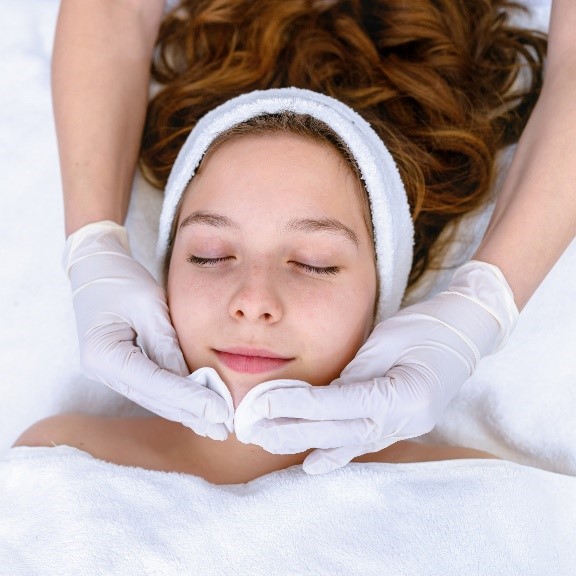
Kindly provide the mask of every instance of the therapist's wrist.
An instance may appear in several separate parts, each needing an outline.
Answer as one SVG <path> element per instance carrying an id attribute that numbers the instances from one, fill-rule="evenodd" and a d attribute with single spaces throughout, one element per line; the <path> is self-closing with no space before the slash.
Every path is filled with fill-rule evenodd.
<path id="1" fill-rule="evenodd" d="M 65 271 L 68 274 L 71 267 L 78 258 L 85 256 L 91 253 L 101 251 L 106 243 L 106 248 L 114 248 L 131 255 L 127 231 L 125 227 L 111 220 L 101 220 L 103 221 L 94 222 L 87 224 L 68 236 L 65 246 L 62 264 Z"/>
<path id="2" fill-rule="evenodd" d="M 121 225 L 125 221 L 126 213 L 120 207 L 116 210 L 112 209 L 97 209 L 86 212 L 75 213 L 73 209 L 67 207 L 65 201 L 64 212 L 64 230 L 66 238 L 89 225 L 107 221 L 111 221 Z"/>
<path id="3" fill-rule="evenodd" d="M 494 353 L 502 349 L 508 341 L 510 335 L 514 329 L 518 319 L 519 311 L 514 299 L 514 295 L 502 271 L 498 266 L 479 260 L 471 260 L 458 268 L 455 272 L 446 292 L 450 294 L 455 294 L 480 307 L 498 323 L 498 331 L 491 346 L 486 346 L 482 355 Z M 466 324 L 465 317 L 460 320 Z"/>

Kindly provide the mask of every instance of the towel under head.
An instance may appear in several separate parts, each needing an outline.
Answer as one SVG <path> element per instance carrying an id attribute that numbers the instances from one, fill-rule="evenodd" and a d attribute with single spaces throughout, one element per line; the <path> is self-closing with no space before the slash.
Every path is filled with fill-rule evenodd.
<path id="1" fill-rule="evenodd" d="M 182 196 L 206 152 L 217 137 L 240 123 L 264 115 L 285 112 L 308 115 L 327 124 L 345 144 L 355 160 L 369 198 L 374 237 L 379 289 L 378 307 L 375 317 L 376 323 L 394 314 L 400 307 L 412 264 L 414 231 L 405 189 L 396 165 L 390 153 L 381 139 L 366 121 L 350 107 L 335 99 L 312 91 L 292 87 L 251 92 L 232 99 L 217 107 L 201 118 L 187 138 L 179 153 L 168 179 L 159 227 L 158 256 L 163 260 L 167 253 L 172 225 Z"/>

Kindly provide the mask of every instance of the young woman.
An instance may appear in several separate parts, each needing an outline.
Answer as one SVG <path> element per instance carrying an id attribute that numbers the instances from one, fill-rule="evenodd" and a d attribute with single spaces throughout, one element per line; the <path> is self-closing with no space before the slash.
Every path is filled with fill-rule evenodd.
<path id="1" fill-rule="evenodd" d="M 397 310 L 409 275 L 413 232 L 404 189 L 394 163 L 377 135 L 349 108 L 332 99 L 306 90 L 258 91 L 227 102 L 198 123 L 180 153 L 168 186 L 160 230 L 160 246 L 166 262 L 166 290 L 171 316 L 190 375 L 190 388 L 204 379 L 206 387 L 220 395 L 230 408 L 229 437 L 220 441 L 200 435 L 176 422 L 161 418 L 115 419 L 77 415 L 56 416 L 38 423 L 23 434 L 16 446 L 74 446 L 106 461 L 151 469 L 194 474 L 216 484 L 246 482 L 273 471 L 303 463 L 311 450 L 274 455 L 251 442 L 252 435 L 260 433 L 258 420 L 246 424 L 260 392 L 298 387 L 312 390 L 329 384 L 340 375 L 370 334 L 376 318 Z M 491 456 L 468 449 L 400 442 L 359 460 L 367 462 L 405 462 Z"/>
<path id="2" fill-rule="evenodd" d="M 298 85 L 331 94 L 352 105 L 385 136 L 406 181 L 416 230 L 416 246 L 412 282 L 436 260 L 442 249 L 435 240 L 451 220 L 484 202 L 491 187 L 495 152 L 518 138 L 540 89 L 544 38 L 509 25 L 505 12 L 513 7 L 508 2 L 358 2 L 310 2 L 187 2 L 166 17 L 161 30 L 154 75 L 166 88 L 151 107 L 142 158 L 146 174 L 161 186 L 179 146 L 197 117 L 227 97 L 259 87 Z M 147 66 L 161 18 L 163 3 L 110 3 L 102 1 L 80 8 L 63 1 L 54 62 L 54 96 L 62 162 L 68 232 L 80 231 L 72 236 L 67 257 L 74 262 L 74 245 L 95 256 L 83 262 L 88 276 L 101 279 L 97 294 L 92 287 L 80 291 L 75 300 L 84 365 L 90 373 L 151 409 L 202 431 L 223 420 L 225 411 L 218 398 L 199 387 L 193 398 L 182 400 L 186 384 L 172 373 L 158 370 L 156 363 L 182 375 L 183 365 L 160 291 L 124 248 L 114 254 L 104 248 L 114 233 L 96 223 L 105 218 L 123 222 L 146 100 Z M 326 419 L 336 421 L 346 405 L 357 412 L 364 394 L 376 390 L 375 376 L 394 376 L 402 398 L 393 407 L 380 400 L 382 421 L 409 423 L 404 432 L 415 436 L 430 429 L 444 407 L 476 365 L 462 373 L 458 360 L 471 342 L 477 360 L 504 342 L 514 323 L 514 311 L 500 315 L 500 329 L 488 334 L 467 333 L 466 326 L 482 324 L 484 286 L 506 299 L 508 282 L 520 309 L 574 235 L 576 212 L 569 188 L 573 178 L 573 74 L 566 73 L 576 64 L 571 38 L 576 12 L 570 0 L 557 0 L 553 7 L 547 81 L 533 119 L 526 129 L 477 260 L 498 264 L 506 279 L 485 281 L 482 263 L 467 271 L 468 305 L 463 307 L 458 285 L 440 300 L 430 300 L 417 314 L 400 316 L 375 335 L 380 353 L 368 381 L 358 381 L 356 398 L 345 400 L 330 386 L 322 402 Z M 270 396 L 268 416 L 317 419 L 321 405 L 293 395 L 286 414 Z M 174 390 L 160 401 L 147 383 L 159 382 Z M 142 298 L 149 301 L 147 316 L 129 304 Z M 515 82 L 521 69 L 528 70 L 528 83 L 517 89 Z M 109 282 L 119 265 L 125 270 L 125 282 Z M 108 322 L 109 312 L 125 321 L 122 330 Z M 356 442 L 351 428 L 348 438 L 340 437 L 341 446 Z M 463 340 L 445 344 L 456 328 Z M 437 334 L 434 354 L 430 355 L 430 332 Z M 133 346 L 137 335 L 148 359 Z M 409 401 L 416 389 L 420 407 Z M 526 239 L 526 221 L 531 222 L 532 234 Z M 414 352 L 408 367 L 405 360 L 407 350 Z M 106 298 L 101 298 L 106 282 L 110 287 Z"/>

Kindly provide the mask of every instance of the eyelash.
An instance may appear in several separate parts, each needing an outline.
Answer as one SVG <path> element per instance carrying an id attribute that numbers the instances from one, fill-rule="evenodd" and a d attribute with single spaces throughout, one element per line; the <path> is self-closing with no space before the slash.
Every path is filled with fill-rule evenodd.
<path id="1" fill-rule="evenodd" d="M 208 258 L 204 258 L 191 255 L 186 259 L 191 263 L 200 266 L 209 266 L 214 265 L 228 260 L 232 257 Z"/>
<path id="2" fill-rule="evenodd" d="M 316 267 L 306 264 L 298 262 L 291 262 L 296 266 L 305 270 L 312 273 L 320 275 L 337 275 L 340 271 L 340 267 L 336 266 L 326 267 Z"/>
<path id="3" fill-rule="evenodd" d="M 341 268 L 337 266 L 323 267 L 316 267 L 303 263 L 291 261 L 297 267 L 301 268 L 310 273 L 321 275 L 335 275 L 340 272 Z M 233 257 L 208 258 L 204 258 L 192 255 L 186 259 L 191 263 L 198 266 L 204 266 L 209 267 L 228 260 Z"/>

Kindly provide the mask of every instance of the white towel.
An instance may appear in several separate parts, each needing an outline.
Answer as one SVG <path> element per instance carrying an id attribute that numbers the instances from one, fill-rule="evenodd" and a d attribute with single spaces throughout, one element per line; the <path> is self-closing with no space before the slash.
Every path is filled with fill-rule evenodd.
<path id="1" fill-rule="evenodd" d="M 64 446 L 56 448 L 13 448 L 0 463 L 0 573 L 15 576 L 37 574 L 64 575 L 240 575 L 261 576 L 303 575 L 468 575 L 574 576 L 576 566 L 576 479 L 504 461 L 492 460 L 461 460 L 407 464 L 353 464 L 325 476 L 307 476 L 299 466 L 272 473 L 246 484 L 217 486 L 191 475 L 150 471 L 106 463 L 76 449 Z"/>

